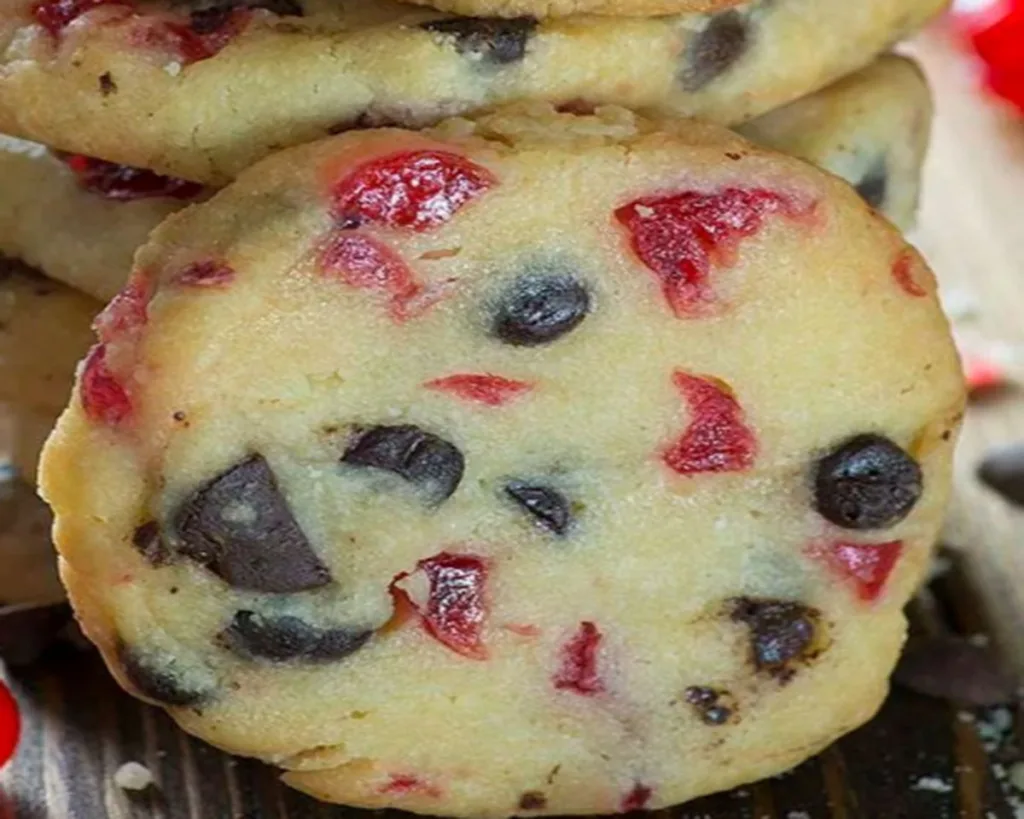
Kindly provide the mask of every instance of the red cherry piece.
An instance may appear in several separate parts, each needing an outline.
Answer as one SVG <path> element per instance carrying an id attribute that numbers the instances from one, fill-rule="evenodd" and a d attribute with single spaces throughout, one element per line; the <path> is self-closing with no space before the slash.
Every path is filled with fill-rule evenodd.
<path id="1" fill-rule="evenodd" d="M 403 774 L 391 774 L 388 782 L 379 788 L 378 792 L 382 794 L 404 795 L 417 793 L 438 799 L 442 794 L 439 788 L 413 775 Z"/>
<path id="2" fill-rule="evenodd" d="M 483 629 L 488 612 L 485 590 L 488 572 L 486 564 L 482 558 L 472 555 L 445 552 L 419 562 L 418 568 L 424 572 L 429 580 L 430 590 L 425 610 L 420 612 L 428 632 L 444 645 L 463 656 L 477 660 L 486 660 L 488 654 L 483 642 Z"/>
<path id="3" fill-rule="evenodd" d="M 90 420 L 112 426 L 116 426 L 128 418 L 131 412 L 131 402 L 127 392 L 108 370 L 106 362 L 106 345 L 97 343 L 90 351 L 85 361 L 80 380 L 80 392 L 83 409 Z"/>
<path id="4" fill-rule="evenodd" d="M 203 25 L 198 26 L 193 22 L 180 22 L 172 20 L 153 18 L 141 18 L 133 34 L 133 42 L 138 46 L 165 51 L 175 55 L 186 65 L 202 61 L 218 54 L 245 28 L 252 15 L 247 9 L 236 9 L 219 15 L 215 18 L 202 16 Z"/>
<path id="5" fill-rule="evenodd" d="M 177 285 L 211 288 L 218 288 L 228 286 L 234 279 L 236 274 L 234 269 L 226 262 L 209 259 L 191 263 L 175 276 L 173 280 Z"/>
<path id="6" fill-rule="evenodd" d="M 568 690 L 583 696 L 592 696 L 605 692 L 605 686 L 599 675 L 597 667 L 598 653 L 602 636 L 594 622 L 581 622 L 577 633 L 561 649 L 561 666 L 553 679 L 555 689 Z"/>
<path id="7" fill-rule="evenodd" d="M 864 602 L 872 602 L 877 600 L 902 553 L 903 547 L 902 540 L 876 544 L 838 542 L 812 547 L 812 553 L 821 556 L 836 575 L 852 583 L 860 600 Z"/>
<path id="8" fill-rule="evenodd" d="M 388 309 L 394 321 L 401 322 L 421 314 L 441 297 L 441 291 L 428 291 L 415 278 L 413 271 L 394 250 L 373 238 L 359 233 L 340 231 L 332 235 L 325 245 L 320 258 L 320 266 L 326 273 L 337 276 L 345 283 L 355 288 L 380 291 L 388 297 Z"/>
<path id="9" fill-rule="evenodd" d="M 477 374 L 468 373 L 453 375 L 429 381 L 424 384 L 426 388 L 450 393 L 465 400 L 478 402 L 490 406 L 500 406 L 514 400 L 532 390 L 533 385 L 527 382 L 514 380 L 491 374 Z"/>
<path id="10" fill-rule="evenodd" d="M 147 310 L 151 295 L 150 279 L 146 275 L 137 272 L 131 276 L 123 289 L 119 292 L 96 318 L 93 327 L 101 342 L 108 343 L 119 340 L 140 330 L 147 323 Z"/>
<path id="11" fill-rule="evenodd" d="M 623 797 L 620 806 L 620 812 L 628 812 L 642 810 L 647 806 L 653 794 L 653 790 L 647 786 L 637 782 L 631 791 Z"/>
<path id="12" fill-rule="evenodd" d="M 151 171 L 118 164 L 82 155 L 73 154 L 62 156 L 63 160 L 76 175 L 81 187 L 100 196 L 117 201 L 130 201 L 148 198 L 172 198 L 180 200 L 188 200 L 200 195 L 204 189 L 201 184 L 181 179 L 159 175 Z"/>
<path id="13" fill-rule="evenodd" d="M 897 258 L 891 268 L 892 275 L 899 286 L 908 294 L 915 297 L 924 297 L 928 293 L 913 279 L 913 272 L 915 261 L 913 254 L 908 251 L 904 251 Z"/>
<path id="14" fill-rule="evenodd" d="M 7 686 L 0 680 L 0 770 L 13 757 L 19 740 L 21 729 L 21 722 L 19 710 L 17 703 Z"/>
<path id="15" fill-rule="evenodd" d="M 121 6 L 128 10 L 133 5 L 131 0 L 40 0 L 33 5 L 31 10 L 34 20 L 48 31 L 51 36 L 58 37 L 74 20 L 95 8 L 104 5 Z"/>
<path id="16" fill-rule="evenodd" d="M 343 227 L 350 228 L 370 223 L 392 228 L 409 228 L 416 231 L 426 231 L 446 223 L 464 206 L 495 184 L 495 180 L 489 171 L 457 154 L 447 152 L 422 150 L 398 153 L 363 164 L 336 183 L 332 189 L 333 213 Z"/>
<path id="17" fill-rule="evenodd" d="M 755 235 L 769 215 L 780 214 L 795 219 L 807 216 L 814 210 L 776 192 L 764 189 L 727 188 L 713 193 L 690 191 L 666 196 L 642 198 L 614 210 L 615 219 L 627 229 L 632 250 L 660 281 L 663 295 L 674 314 L 680 318 L 697 318 L 715 314 L 720 309 L 709 279 L 713 267 L 727 268 L 734 264 L 740 240 Z"/>
<path id="18" fill-rule="evenodd" d="M 744 413 L 736 399 L 722 383 L 711 378 L 692 375 L 681 371 L 675 371 L 672 380 L 687 402 L 692 417 L 689 425 L 681 437 L 664 452 L 663 461 L 674 471 L 682 475 L 688 475 L 704 472 L 737 472 L 749 469 L 754 462 L 757 446 L 755 435 L 744 422 Z"/>

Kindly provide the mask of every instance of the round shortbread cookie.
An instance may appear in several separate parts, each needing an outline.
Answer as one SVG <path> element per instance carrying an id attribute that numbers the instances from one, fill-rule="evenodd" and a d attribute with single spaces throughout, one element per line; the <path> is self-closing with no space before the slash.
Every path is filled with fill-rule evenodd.
<path id="1" fill-rule="evenodd" d="M 220 747 L 277 763 L 289 783 L 326 800 L 452 816 L 583 813 L 662 807 L 787 769 L 870 717 L 880 703 L 905 633 L 902 608 L 924 573 L 948 496 L 951 454 L 965 396 L 958 362 L 927 265 L 842 181 L 708 124 L 649 122 L 619 110 L 588 117 L 513 110 L 416 133 L 394 129 L 353 133 L 276 154 L 209 200 L 168 219 L 139 253 L 129 286 L 104 312 L 71 401 L 44 453 L 40 488 L 55 512 L 63 578 L 82 623 L 125 688 L 166 707 L 185 729 Z"/>
<path id="2" fill-rule="evenodd" d="M 695 116 L 728 125 L 740 123 L 811 92 L 864 65 L 940 11 L 945 0 L 762 0 L 713 15 L 690 14 L 652 18 L 571 17 L 552 20 L 449 17 L 434 11 L 377 0 L 255 0 L 247 5 L 187 8 L 170 2 L 7 0 L 0 17 L 0 131 L 65 150 L 195 180 L 223 184 L 256 160 L 278 149 L 347 129 L 386 124 L 419 127 L 452 115 L 525 100 L 540 100 L 563 106 L 615 104 L 660 115 Z"/>

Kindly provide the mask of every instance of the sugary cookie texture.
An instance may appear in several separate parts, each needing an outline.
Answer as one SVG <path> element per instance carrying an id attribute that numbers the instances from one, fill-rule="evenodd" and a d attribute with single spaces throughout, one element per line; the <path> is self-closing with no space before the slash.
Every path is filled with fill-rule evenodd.
<path id="1" fill-rule="evenodd" d="M 787 769 L 874 713 L 905 634 L 901 609 L 924 572 L 948 495 L 950 458 L 964 397 L 957 360 L 926 263 L 846 185 L 800 161 L 765 151 L 713 125 L 651 123 L 618 110 L 594 117 L 512 110 L 419 133 L 390 129 L 355 132 L 276 154 L 209 200 L 167 220 L 138 255 L 131 282 L 96 322 L 99 340 L 82 365 L 72 400 L 42 458 L 41 489 L 55 511 L 63 578 L 82 622 L 125 688 L 166 707 L 183 727 L 220 747 L 276 763 L 290 784 L 325 800 L 451 816 L 609 812 L 668 805 Z"/>
<path id="2" fill-rule="evenodd" d="M 453 17 L 437 11 L 378 0 L 238 0 L 212 4 L 203 0 L 4 0 L 0 7 L 0 131 L 65 150 L 202 182 L 224 184 L 259 158 L 280 149 L 348 129 L 380 125 L 424 126 L 453 115 L 523 100 L 540 100 L 567 107 L 610 104 L 672 116 L 696 116 L 731 126 L 812 92 L 862 66 L 940 11 L 945 0 L 759 0 L 713 14 L 694 13 L 648 18 L 573 17 L 539 20 L 533 17 Z"/>
<path id="3" fill-rule="evenodd" d="M 29 261 L 50 276 L 106 302 L 124 285 L 135 250 L 167 215 L 206 197 L 210 191 L 197 184 L 78 155 L 56 155 L 33 143 L 0 135 L 0 252 Z M 868 202 L 905 231 L 913 225 L 929 131 L 931 103 L 927 85 L 912 60 L 886 55 L 865 69 L 795 103 L 751 121 L 740 130 L 745 136 L 782 152 L 803 158 L 840 176 L 856 188 Z M 35 348 L 13 346 L 12 355 L 32 356 Z M 55 390 L 67 389 L 64 383 L 51 383 Z"/>

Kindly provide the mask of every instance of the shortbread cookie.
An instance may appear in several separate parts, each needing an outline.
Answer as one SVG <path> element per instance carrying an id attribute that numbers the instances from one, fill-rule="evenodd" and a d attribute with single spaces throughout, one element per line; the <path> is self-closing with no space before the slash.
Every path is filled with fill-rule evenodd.
<path id="1" fill-rule="evenodd" d="M 63 579 L 84 626 L 125 688 L 165 707 L 183 727 L 219 747 L 277 763 L 289 783 L 325 800 L 451 816 L 598 813 L 669 805 L 787 769 L 873 715 L 904 637 L 903 606 L 924 573 L 948 495 L 952 449 L 965 395 L 956 356 L 926 263 L 842 181 L 708 124 L 649 122 L 617 109 L 594 117 L 508 111 L 419 133 L 390 129 L 351 133 L 277 154 L 210 199 L 165 221 L 138 254 L 129 286 L 104 312 L 70 404 L 44 451 L 40 486 L 55 512 Z"/>
<path id="2" fill-rule="evenodd" d="M 927 152 L 933 111 L 930 91 L 921 69 L 910 59 L 888 55 L 865 69 L 818 92 L 748 123 L 740 132 L 759 143 L 805 159 L 853 183 L 863 198 L 905 231 L 913 226 L 917 208 L 924 160 Z"/>
<path id="3" fill-rule="evenodd" d="M 466 16 L 490 16 L 504 18 L 527 16 L 538 18 L 591 14 L 619 17 L 668 15 L 689 12 L 709 13 L 741 5 L 744 0 L 410 0 L 415 3 Z"/>
<path id="4" fill-rule="evenodd" d="M 692 14 L 652 18 L 573 17 L 550 20 L 452 17 L 430 10 L 375 0 L 257 0 L 188 9 L 169 0 L 135 3 L 130 0 L 6 0 L 0 19 L 0 131 L 65 150 L 195 180 L 221 184 L 258 159 L 278 149 L 347 129 L 391 123 L 413 127 L 507 102 L 541 100 L 565 106 L 614 104 L 671 116 L 696 116 L 731 126 L 789 102 L 869 63 L 876 55 L 938 13 L 945 0 L 761 0 L 714 15 Z"/>
<path id="5" fill-rule="evenodd" d="M 34 143 L 0 137 L 0 252 L 26 259 L 50 276 L 106 302 L 123 286 L 136 249 L 163 218 L 205 194 L 197 187 L 132 169 L 75 156 L 58 159 Z M 903 230 L 912 227 L 930 123 L 930 99 L 925 81 L 913 63 L 900 57 L 884 57 L 867 69 L 790 106 L 752 121 L 741 130 L 749 137 L 822 166 L 852 183 L 867 200 Z M 126 178 L 136 184 L 127 190 L 115 183 Z"/>

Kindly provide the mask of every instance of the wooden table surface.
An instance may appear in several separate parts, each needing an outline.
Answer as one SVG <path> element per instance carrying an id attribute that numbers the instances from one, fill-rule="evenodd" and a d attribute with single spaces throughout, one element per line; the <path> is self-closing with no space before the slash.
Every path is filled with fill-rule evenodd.
<path id="1" fill-rule="evenodd" d="M 375 814 L 322 805 L 279 786 L 273 772 L 258 763 L 230 758 L 183 734 L 158 710 L 137 703 L 118 691 L 94 654 L 66 648 L 53 652 L 42 662 L 15 674 L 15 688 L 25 710 L 25 732 L 17 759 L 0 774 L 0 819 L 370 819 Z M 1007 708 L 970 714 L 955 706 L 897 689 L 877 719 L 787 776 L 653 815 L 668 819 L 1019 819 L 1024 816 L 1024 793 L 1008 785 L 1008 777 L 1020 755 L 1021 720 Z M 1021 359 L 1010 366 L 1024 376 L 1024 122 L 978 96 L 972 70 L 944 31 L 938 28 L 910 48 L 925 64 L 937 90 L 939 114 L 927 171 L 921 223 L 913 238 L 933 263 L 949 304 L 959 316 L 972 303 L 974 316 L 956 321 L 965 343 L 981 348 L 996 344 L 1003 354 Z M 981 487 L 973 475 L 979 458 L 993 445 L 1024 438 L 1024 391 L 1009 390 L 988 396 L 970 406 L 957 465 L 955 500 L 945 539 L 963 555 L 955 571 L 938 580 L 947 627 L 962 634 L 990 632 L 999 649 L 1024 674 L 1024 542 L 1024 515 Z M 127 760 L 145 763 L 159 783 L 141 794 L 126 793 L 114 783 L 114 771 Z M 375 816 L 401 817 L 396 811 Z"/>

